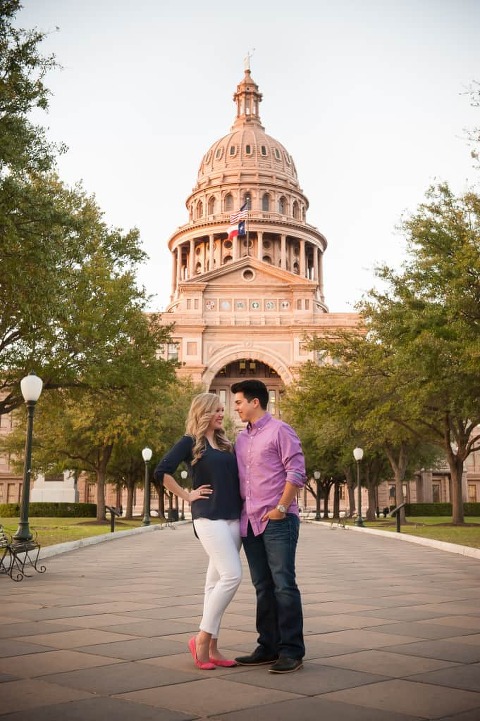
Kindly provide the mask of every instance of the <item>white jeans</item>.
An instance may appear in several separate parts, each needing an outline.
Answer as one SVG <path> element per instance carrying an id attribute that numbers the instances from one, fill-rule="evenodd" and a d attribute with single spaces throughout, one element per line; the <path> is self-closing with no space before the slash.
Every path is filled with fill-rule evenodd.
<path id="1" fill-rule="evenodd" d="M 200 630 L 210 633 L 214 638 L 218 637 L 221 620 L 226 609 L 238 588 L 242 578 L 242 568 L 240 558 L 241 537 L 239 520 L 212 520 L 204 518 L 194 520 L 195 529 L 199 539 L 209 558 L 209 562 L 206 576 L 203 615 L 200 625 Z"/>

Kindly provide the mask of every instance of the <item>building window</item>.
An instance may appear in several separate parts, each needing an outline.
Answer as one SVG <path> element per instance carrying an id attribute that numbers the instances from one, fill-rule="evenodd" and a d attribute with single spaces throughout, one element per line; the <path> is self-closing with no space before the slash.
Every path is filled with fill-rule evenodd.
<path id="1" fill-rule="evenodd" d="M 216 200 L 214 196 L 211 196 L 208 202 L 208 213 L 209 215 L 213 215 L 215 212 L 215 210 Z"/>
<path id="2" fill-rule="evenodd" d="M 286 200 L 284 196 L 281 196 L 278 203 L 278 212 L 281 214 L 286 214 Z"/>
<path id="3" fill-rule="evenodd" d="M 270 197 L 268 193 L 265 193 L 262 197 L 262 211 L 268 212 L 270 209 Z"/>
<path id="4" fill-rule="evenodd" d="M 436 482 L 432 483 L 432 499 L 434 503 L 439 503 L 441 500 L 440 487 L 440 483 L 434 483 Z"/>
<path id="5" fill-rule="evenodd" d="M 281 159 L 281 155 L 279 149 L 275 147 L 274 149 L 274 153 L 276 160 L 280 161 Z"/>
<path id="6" fill-rule="evenodd" d="M 267 156 L 267 150 L 266 146 L 262 145 L 261 148 L 261 155 L 263 156 Z"/>
<path id="7" fill-rule="evenodd" d="M 468 484 L 468 502 L 471 503 L 476 503 L 477 501 L 477 488 L 476 484 Z"/>
<path id="8" fill-rule="evenodd" d="M 276 415 L 277 405 L 277 398 L 276 391 L 274 390 L 269 390 L 269 395 L 268 410 L 271 415 L 274 416 Z"/>
<path id="9" fill-rule="evenodd" d="M 227 212 L 233 210 L 233 196 L 229 193 L 225 196 L 224 203 L 224 210 Z"/>
<path id="10" fill-rule="evenodd" d="M 252 153 L 250 144 L 247 144 L 245 149 L 246 155 L 251 155 L 251 153 Z"/>
<path id="11" fill-rule="evenodd" d="M 219 149 L 218 147 L 215 153 L 215 159 L 217 159 L 217 160 L 221 158 L 223 154 L 223 148 L 220 147 Z"/>
<path id="12" fill-rule="evenodd" d="M 230 146 L 229 151 L 230 156 L 235 156 L 237 151 L 236 146 L 232 146 L 234 145 Z"/>
<path id="13" fill-rule="evenodd" d="M 178 360 L 178 344 L 176 343 L 169 343 L 167 347 L 167 359 L 172 361 L 174 360 Z"/>

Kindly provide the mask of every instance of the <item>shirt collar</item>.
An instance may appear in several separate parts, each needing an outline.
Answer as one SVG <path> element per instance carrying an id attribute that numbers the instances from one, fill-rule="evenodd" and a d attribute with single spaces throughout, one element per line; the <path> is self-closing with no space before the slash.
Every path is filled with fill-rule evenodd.
<path id="1" fill-rule="evenodd" d="M 256 431 L 261 430 L 272 417 L 270 413 L 266 412 L 260 419 L 253 423 L 249 422 L 247 425 L 248 432 Z"/>

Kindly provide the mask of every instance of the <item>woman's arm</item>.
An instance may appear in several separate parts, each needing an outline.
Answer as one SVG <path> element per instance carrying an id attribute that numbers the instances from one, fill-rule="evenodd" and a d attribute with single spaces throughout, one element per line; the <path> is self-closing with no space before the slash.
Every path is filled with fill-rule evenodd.
<path id="1" fill-rule="evenodd" d="M 174 478 L 174 477 L 167 473 L 165 473 L 163 477 L 163 484 L 165 488 L 177 496 L 190 503 L 190 504 L 196 500 L 206 497 L 212 493 L 211 487 L 208 483 L 190 491 L 180 486 Z"/>

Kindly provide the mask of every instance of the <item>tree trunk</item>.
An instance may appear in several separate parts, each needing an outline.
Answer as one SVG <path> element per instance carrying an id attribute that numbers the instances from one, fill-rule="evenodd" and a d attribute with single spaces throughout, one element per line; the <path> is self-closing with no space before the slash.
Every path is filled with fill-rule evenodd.
<path id="1" fill-rule="evenodd" d="M 462 492 L 463 461 L 456 456 L 452 454 L 452 463 L 449 457 L 449 464 L 451 477 L 452 509 L 452 524 L 464 524 L 464 512 Z"/>
<path id="2" fill-rule="evenodd" d="M 335 482 L 334 487 L 334 500 L 333 517 L 335 518 L 339 518 L 340 516 L 340 484 L 339 482 Z"/>
<path id="3" fill-rule="evenodd" d="M 404 444 L 402 444 L 398 452 L 398 457 L 395 457 L 393 450 L 387 446 L 385 451 L 394 475 L 395 489 L 395 505 L 398 506 L 404 503 L 405 499 L 403 493 L 403 483 L 408 462 L 408 456 Z M 399 511 L 400 515 L 400 522 L 405 524 L 405 506 Z"/>
<path id="4" fill-rule="evenodd" d="M 348 504 L 349 506 L 348 517 L 352 518 L 354 513 L 356 509 L 355 500 L 355 492 L 356 482 L 352 475 L 351 470 L 348 468 L 344 469 L 346 481 L 348 496 Z"/>
<path id="5" fill-rule="evenodd" d="M 153 484 L 158 494 L 159 503 L 158 504 L 158 515 L 159 519 L 165 519 L 165 491 L 163 483 L 158 483 L 153 480 Z"/>
<path id="6" fill-rule="evenodd" d="M 377 484 L 369 481 L 367 486 L 368 494 L 368 502 L 366 516 L 366 520 L 371 521 L 376 521 L 376 490 Z"/>
<path id="7" fill-rule="evenodd" d="M 96 477 L 97 479 L 97 515 L 96 517 L 98 521 L 103 521 L 106 517 L 105 490 L 105 478 L 106 476 L 104 467 L 100 467 L 97 471 Z"/>
<path id="8" fill-rule="evenodd" d="M 105 495 L 105 490 L 107 470 L 108 463 L 110 459 L 113 448 L 113 445 L 109 445 L 99 450 L 99 459 L 98 466 L 96 470 L 97 486 L 97 520 L 102 521 L 106 520 Z"/>
<path id="9" fill-rule="evenodd" d="M 131 482 L 127 486 L 127 491 L 126 512 L 125 517 L 131 520 L 133 516 L 133 506 L 134 490 L 134 486 Z"/>

